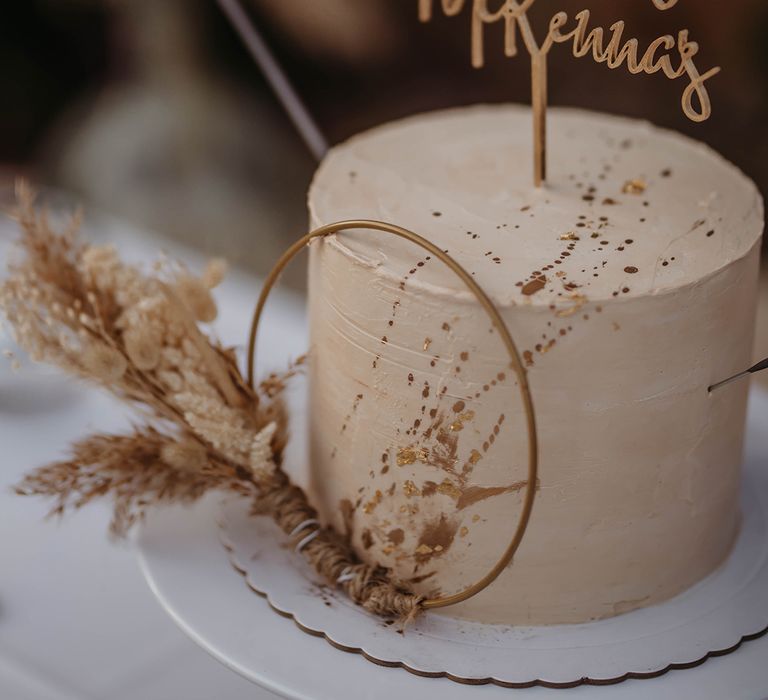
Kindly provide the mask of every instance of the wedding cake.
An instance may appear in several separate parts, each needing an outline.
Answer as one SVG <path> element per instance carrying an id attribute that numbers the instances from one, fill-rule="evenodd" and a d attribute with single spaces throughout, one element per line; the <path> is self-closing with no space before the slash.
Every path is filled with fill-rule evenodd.
<path id="1" fill-rule="evenodd" d="M 535 189 L 531 177 L 530 109 L 514 106 L 477 106 L 421 115 L 375 128 L 333 149 L 320 167 L 308 196 L 312 228 L 344 219 L 378 219 L 406 227 L 432 241 L 462 265 L 491 297 L 508 325 L 526 365 L 539 429 L 540 464 L 535 505 L 528 530 L 511 566 L 484 592 L 441 613 L 484 622 L 538 625 L 581 622 L 610 616 L 669 599 L 715 570 L 728 555 L 739 528 L 740 467 L 747 395 L 746 383 L 708 393 L 710 384 L 750 365 L 763 211 L 759 192 L 744 175 L 705 145 L 642 122 L 577 110 L 549 110 L 550 166 L 546 187 Z M 346 534 L 363 560 L 381 563 L 424 595 L 451 594 L 485 576 L 507 546 L 519 514 L 526 477 L 527 433 L 508 355 L 480 305 L 451 271 L 413 244 L 369 231 L 352 231 L 311 244 L 310 271 L 311 366 L 310 409 L 311 492 L 324 519 Z"/>

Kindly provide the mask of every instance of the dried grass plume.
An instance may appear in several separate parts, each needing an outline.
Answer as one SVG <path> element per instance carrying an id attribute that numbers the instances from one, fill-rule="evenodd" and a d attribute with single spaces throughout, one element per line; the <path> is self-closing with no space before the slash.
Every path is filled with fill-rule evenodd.
<path id="1" fill-rule="evenodd" d="M 64 231 L 53 231 L 45 210 L 36 210 L 30 186 L 19 183 L 17 219 L 21 230 L 18 259 L 9 263 L 8 274 L 0 288 L 0 306 L 19 345 L 33 358 L 100 386 L 135 408 L 141 422 L 125 435 L 96 434 L 76 442 L 68 459 L 34 470 L 16 488 L 17 493 L 52 499 L 51 514 L 60 515 L 99 499 L 111 499 L 114 507 L 111 532 L 121 536 L 155 504 L 192 502 L 211 490 L 225 490 L 252 499 L 254 513 L 268 513 L 286 534 L 294 532 L 298 524 L 318 517 L 302 490 L 292 484 L 280 466 L 287 437 L 286 414 L 280 397 L 286 381 L 297 369 L 269 377 L 254 391 L 241 376 L 234 351 L 206 335 L 197 324 L 213 322 L 218 312 L 211 291 L 221 283 L 226 267 L 222 261 L 212 260 L 199 277 L 178 263 L 162 261 L 150 273 L 122 261 L 113 247 L 84 244 L 77 236 L 81 216 L 77 213 Z M 323 528 L 301 552 L 330 585 L 343 587 L 353 600 L 376 614 L 411 619 L 420 609 L 420 598 L 392 581 L 388 570 L 359 563 L 347 542 L 329 528 Z"/>

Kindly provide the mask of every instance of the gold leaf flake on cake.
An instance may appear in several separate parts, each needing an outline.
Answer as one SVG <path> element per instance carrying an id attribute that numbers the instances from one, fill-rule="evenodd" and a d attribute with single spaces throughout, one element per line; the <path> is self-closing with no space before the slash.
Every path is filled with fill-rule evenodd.
<path id="1" fill-rule="evenodd" d="M 412 480 L 406 480 L 403 485 L 402 489 L 405 496 L 409 498 L 420 495 L 420 492 L 418 488 Z"/>
<path id="2" fill-rule="evenodd" d="M 446 479 L 437 487 L 437 491 L 442 494 L 447 495 L 456 500 L 460 498 L 462 494 L 461 490 L 453 483 L 450 480 Z"/>
<path id="3" fill-rule="evenodd" d="M 382 492 L 380 490 L 376 490 L 374 497 L 367 503 L 365 505 L 363 509 L 366 514 L 371 514 L 375 509 L 378 504 L 382 502 L 383 496 Z"/>
<path id="4" fill-rule="evenodd" d="M 474 419 L 475 415 L 474 411 L 470 410 L 463 413 L 459 415 L 455 421 L 448 426 L 451 431 L 457 432 L 462 430 L 465 422 L 468 422 Z"/>
<path id="5" fill-rule="evenodd" d="M 399 448 L 397 454 L 397 465 L 402 467 L 408 465 L 413 464 L 417 461 L 423 463 L 427 463 L 429 455 L 427 448 L 420 448 L 418 449 L 413 446 L 409 446 L 407 447 Z"/>
<path id="6" fill-rule="evenodd" d="M 647 187 L 647 183 L 642 179 L 633 179 L 625 182 L 622 188 L 622 192 L 625 194 L 633 194 L 637 195 L 642 194 L 646 191 Z"/>

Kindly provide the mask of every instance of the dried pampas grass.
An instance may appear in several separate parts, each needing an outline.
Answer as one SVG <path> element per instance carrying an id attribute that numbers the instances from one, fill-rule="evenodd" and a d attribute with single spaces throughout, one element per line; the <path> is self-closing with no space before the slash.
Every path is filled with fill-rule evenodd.
<path id="1" fill-rule="evenodd" d="M 123 262 L 112 247 L 88 245 L 78 240 L 79 214 L 62 233 L 52 230 L 45 212 L 34 209 L 34 192 L 23 182 L 18 187 L 21 259 L 9 265 L 8 275 L 0 288 L 0 303 L 18 344 L 35 360 L 50 363 L 71 374 L 101 386 L 136 408 L 145 422 L 126 435 L 94 435 L 74 444 L 70 458 L 35 470 L 15 488 L 20 495 L 44 496 L 53 500 L 52 514 L 61 515 L 99 498 L 111 499 L 114 509 L 110 530 L 119 537 L 142 518 L 147 507 L 168 503 L 190 503 L 212 490 L 230 491 L 252 499 L 254 513 L 268 513 L 286 534 L 294 533 L 298 525 L 318 517 L 302 490 L 292 484 L 280 466 L 287 437 L 287 416 L 280 395 L 302 361 L 282 375 L 270 375 L 255 391 L 242 379 L 233 350 L 206 336 L 197 324 L 214 321 L 218 312 L 211 292 L 222 280 L 226 269 L 223 261 L 213 260 L 199 277 L 169 260 L 155 265 L 152 275 Z M 359 563 L 348 544 L 330 528 L 321 528 L 301 552 L 330 585 L 342 587 L 356 603 L 377 614 L 409 619 L 419 612 L 421 599 L 390 579 L 388 570 Z"/>

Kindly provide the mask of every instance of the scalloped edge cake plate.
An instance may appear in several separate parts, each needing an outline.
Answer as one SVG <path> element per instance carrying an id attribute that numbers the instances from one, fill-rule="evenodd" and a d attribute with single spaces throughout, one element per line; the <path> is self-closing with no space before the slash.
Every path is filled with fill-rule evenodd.
<path id="1" fill-rule="evenodd" d="M 508 627 L 467 622 L 432 613 L 417 620 L 405 632 L 357 608 L 342 595 L 320 584 L 268 519 L 247 516 L 247 503 L 235 498 L 206 506 L 208 523 L 215 541 L 215 519 L 230 562 L 245 578 L 248 590 L 267 598 L 268 606 L 253 595 L 247 607 L 258 607 L 260 620 L 266 612 L 288 629 L 292 640 L 297 634 L 319 644 L 273 613 L 292 618 L 301 631 L 327 639 L 339 660 L 339 671 L 343 674 L 343 660 L 351 658 L 335 650 L 356 652 L 379 666 L 405 668 L 429 684 L 441 677 L 467 684 L 493 684 L 511 688 L 538 685 L 561 688 L 587 684 L 609 684 L 632 678 L 653 678 L 673 669 L 697 667 L 709 658 L 734 652 L 743 642 L 761 638 L 768 630 L 768 476 L 760 466 L 768 462 L 768 394 L 753 392 L 745 472 L 742 528 L 733 552 L 723 566 L 693 588 L 667 602 L 605 620 L 579 625 L 539 627 Z M 169 540 L 161 531 L 163 518 L 152 518 L 143 528 L 138 541 L 142 565 L 156 593 L 179 623 L 209 651 L 217 646 L 189 626 L 184 612 L 171 599 L 180 597 L 174 588 L 183 586 L 181 576 L 169 591 L 167 570 L 162 573 L 164 591 L 159 588 L 157 572 L 175 565 L 163 560 L 152 540 Z M 246 662 L 238 671 L 291 697 L 305 697 L 289 689 L 269 685 L 270 669 L 256 675 Z M 237 656 L 258 666 L 269 637 L 259 637 L 260 644 L 240 649 Z M 407 675 L 369 665 L 370 671 L 387 672 L 392 677 Z M 213 653 L 233 667 L 231 653 L 226 655 Z M 191 512 L 182 510 L 174 517 L 179 521 Z M 187 547 L 187 557 L 194 556 L 194 545 Z M 195 562 L 183 562 L 194 573 Z M 244 620 L 253 611 L 241 609 Z M 218 600 L 216 605 L 226 607 L 228 601 Z M 768 687 L 768 675 L 762 685 Z"/>
<path id="2" fill-rule="evenodd" d="M 670 601 L 604 620 L 577 625 L 533 627 L 518 627 L 473 623 L 434 613 L 426 614 L 401 633 L 397 624 L 384 622 L 355 606 L 340 592 L 332 590 L 316 579 L 302 558 L 295 555 L 270 519 L 249 517 L 247 501 L 225 501 L 220 514 L 221 536 L 234 567 L 243 574 L 250 588 L 266 597 L 273 610 L 292 618 L 305 631 L 325 638 L 335 647 L 348 651 L 358 651 L 370 660 L 385 666 L 402 666 L 422 676 L 447 676 L 465 683 L 494 683 L 506 686 L 525 686 L 540 680 L 554 686 L 572 685 L 582 679 L 608 680 L 659 673 L 671 664 L 677 666 L 696 663 L 704 653 L 721 653 L 738 645 L 743 638 L 762 633 L 768 625 L 768 485 L 750 473 L 745 480 L 742 531 L 726 564 L 697 585 Z"/>

